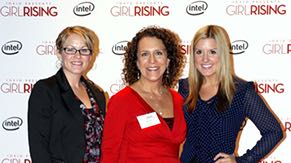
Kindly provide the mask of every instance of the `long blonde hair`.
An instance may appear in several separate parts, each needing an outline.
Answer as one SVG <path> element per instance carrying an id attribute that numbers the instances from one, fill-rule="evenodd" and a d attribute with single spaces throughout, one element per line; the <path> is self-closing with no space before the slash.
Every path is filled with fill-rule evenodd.
<path id="1" fill-rule="evenodd" d="M 217 96 L 219 98 L 217 106 L 217 110 L 221 111 L 226 110 L 233 98 L 235 88 L 234 81 L 234 77 L 233 58 L 231 54 L 231 44 L 230 39 L 225 29 L 219 26 L 215 25 L 208 25 L 199 29 L 194 36 L 191 45 L 189 72 L 188 83 L 189 81 L 189 94 L 186 100 L 186 104 L 188 105 L 188 111 L 191 112 L 195 109 L 199 95 L 199 91 L 201 87 L 203 81 L 203 77 L 200 73 L 195 66 L 194 55 L 195 48 L 198 41 L 202 39 L 211 38 L 215 40 L 218 46 L 218 53 L 220 56 L 220 63 L 219 68 L 217 73 L 219 82 L 220 82 L 218 91 Z"/>

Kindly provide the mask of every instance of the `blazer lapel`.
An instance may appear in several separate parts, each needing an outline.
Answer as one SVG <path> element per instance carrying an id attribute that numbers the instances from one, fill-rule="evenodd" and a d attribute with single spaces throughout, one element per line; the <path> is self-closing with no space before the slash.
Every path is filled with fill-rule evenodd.
<path id="1" fill-rule="evenodd" d="M 81 80 L 86 83 L 86 84 L 92 92 L 92 93 L 97 104 L 99 109 L 100 114 L 105 115 L 105 104 L 106 106 L 105 101 L 106 101 L 105 97 L 103 93 L 104 92 L 99 89 L 98 88 L 94 83 L 89 80 L 87 80 L 83 77 L 81 77 Z"/>
<path id="2" fill-rule="evenodd" d="M 65 105 L 66 105 L 66 109 L 73 114 L 73 115 L 77 120 L 82 122 L 83 121 L 83 117 L 81 115 L 81 111 L 80 107 L 81 103 L 77 100 L 76 99 L 75 95 L 74 95 L 73 91 L 70 86 L 62 69 L 60 69 L 57 74 L 56 73 L 58 83 L 61 89 L 61 95 Z M 82 124 L 84 123 L 79 123 Z"/>

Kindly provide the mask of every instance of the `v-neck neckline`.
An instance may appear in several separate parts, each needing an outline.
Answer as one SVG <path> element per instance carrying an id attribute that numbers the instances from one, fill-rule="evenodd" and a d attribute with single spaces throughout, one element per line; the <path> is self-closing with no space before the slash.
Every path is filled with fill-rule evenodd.
<path id="1" fill-rule="evenodd" d="M 170 94 L 171 92 L 171 96 L 172 102 L 171 100 L 173 107 L 173 113 L 174 117 L 172 117 L 174 121 L 173 124 L 172 129 L 170 129 L 170 128 L 167 124 L 163 117 L 159 114 L 144 100 L 141 95 L 132 88 L 129 86 L 127 86 L 133 93 L 138 100 L 139 101 L 143 104 L 142 105 L 145 109 L 147 113 L 155 112 L 159 118 L 162 124 L 163 122 L 163 125 L 166 125 L 168 130 L 172 133 L 174 131 L 176 124 L 176 115 L 177 115 L 175 107 L 176 106 L 175 102 L 173 98 L 174 98 L 172 91 L 169 89 Z M 171 118 L 170 116 L 169 118 Z"/>

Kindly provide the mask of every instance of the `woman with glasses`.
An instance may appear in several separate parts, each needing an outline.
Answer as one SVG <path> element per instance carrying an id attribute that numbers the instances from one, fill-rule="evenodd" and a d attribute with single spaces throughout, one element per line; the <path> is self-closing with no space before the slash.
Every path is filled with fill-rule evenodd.
<path id="1" fill-rule="evenodd" d="M 32 162 L 39 163 L 78 163 L 85 162 L 96 163 L 100 162 L 100 150 L 106 104 L 106 95 L 101 88 L 84 76 L 90 69 L 99 51 L 99 42 L 98 38 L 94 32 L 86 27 L 78 26 L 66 27 L 61 33 L 56 40 L 57 56 L 61 63 L 61 67 L 56 74 L 48 78 L 40 80 L 35 84 L 29 99 L 28 110 L 28 127 L 29 145 Z"/>

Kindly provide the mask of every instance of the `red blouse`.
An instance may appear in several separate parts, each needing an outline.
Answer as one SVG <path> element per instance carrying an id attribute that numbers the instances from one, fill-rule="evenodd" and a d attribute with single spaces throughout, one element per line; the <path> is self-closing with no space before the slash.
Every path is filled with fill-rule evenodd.
<path id="1" fill-rule="evenodd" d="M 184 141 L 186 132 L 186 125 L 182 109 L 183 101 L 182 97 L 175 91 L 171 89 L 170 90 L 172 96 L 174 109 L 174 123 L 171 131 L 164 119 L 157 114 L 160 122 L 161 123 L 147 128 L 141 129 L 136 116 L 144 115 L 155 111 L 141 98 L 141 96 L 128 86 L 110 98 L 108 105 L 108 110 L 105 118 L 101 154 L 101 163 L 165 163 L 180 163 L 179 154 L 179 150 L 180 144 Z"/>

